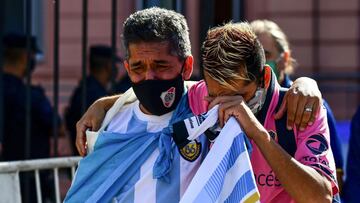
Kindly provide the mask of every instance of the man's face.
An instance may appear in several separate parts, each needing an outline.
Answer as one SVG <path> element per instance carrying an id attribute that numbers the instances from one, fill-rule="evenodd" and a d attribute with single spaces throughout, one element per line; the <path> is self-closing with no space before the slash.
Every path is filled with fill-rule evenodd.
<path id="1" fill-rule="evenodd" d="M 26 76 L 27 73 L 26 68 L 27 70 L 28 60 L 28 52 L 25 50 L 23 50 L 21 56 L 22 66 L 21 66 L 22 68 L 23 76 Z M 31 52 L 30 55 L 29 67 L 30 73 L 33 73 L 34 69 L 35 71 L 36 63 L 36 54 L 35 52 Z"/>
<path id="2" fill-rule="evenodd" d="M 126 61 L 124 61 L 124 65 L 132 82 L 137 83 L 146 80 L 168 80 L 173 79 L 180 74 L 184 62 L 180 61 L 178 57 L 170 54 L 170 42 L 140 42 L 138 43 L 130 43 L 129 48 L 129 59 Z M 191 68 L 188 63 L 184 63 L 183 79 L 189 79 L 192 71 L 192 58 L 191 61 Z"/>
<path id="3" fill-rule="evenodd" d="M 275 41 L 271 35 L 267 33 L 263 33 L 258 35 L 258 38 L 264 49 L 266 59 L 266 63 L 271 66 L 279 82 L 282 82 L 284 78 L 285 69 L 286 69 L 289 57 L 288 58 L 289 55 L 287 51 L 280 53 L 277 46 Z"/>
<path id="4" fill-rule="evenodd" d="M 267 33 L 263 33 L 258 35 L 258 39 L 262 45 L 264 49 L 266 60 L 267 61 L 276 60 L 280 55 L 280 54 L 277 48 L 276 44 L 274 40 L 271 36 L 271 35 Z"/>
<path id="5" fill-rule="evenodd" d="M 236 91 L 235 91 L 220 84 L 215 80 L 213 79 L 205 72 L 204 74 L 204 78 L 206 82 L 209 96 L 211 97 L 224 96 L 232 96 L 239 95 L 243 97 L 246 102 L 253 98 L 257 89 L 257 85 L 256 82 L 247 83 L 243 80 L 238 80 L 233 82 L 233 86 Z"/>

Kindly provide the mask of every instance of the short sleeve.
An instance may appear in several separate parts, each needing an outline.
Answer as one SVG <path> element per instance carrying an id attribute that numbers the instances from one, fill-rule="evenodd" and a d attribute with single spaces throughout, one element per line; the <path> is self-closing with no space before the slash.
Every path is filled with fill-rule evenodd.
<path id="1" fill-rule="evenodd" d="M 208 95 L 208 93 L 205 82 L 202 80 L 197 83 L 191 86 L 188 92 L 188 96 L 189 102 L 190 107 L 194 115 L 198 115 L 203 113 L 207 111 L 208 103 L 208 102 L 204 100 L 204 97 Z"/>

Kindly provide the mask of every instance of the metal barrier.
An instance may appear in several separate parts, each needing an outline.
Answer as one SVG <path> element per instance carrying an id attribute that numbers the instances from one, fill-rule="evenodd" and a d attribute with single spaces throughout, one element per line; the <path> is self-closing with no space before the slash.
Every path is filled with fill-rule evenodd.
<path id="1" fill-rule="evenodd" d="M 75 178 L 74 177 L 75 169 L 81 157 L 65 157 L 61 158 L 55 158 L 39 159 L 22 161 L 0 162 L 0 195 L 1 199 L 0 202 L 6 202 L 21 203 L 20 183 L 19 172 L 34 171 L 36 188 L 36 194 L 38 203 L 42 203 L 41 188 L 39 171 L 44 170 L 53 169 L 54 177 L 55 197 L 57 203 L 61 202 L 60 196 L 59 177 L 59 168 L 71 168 L 71 179 Z"/>

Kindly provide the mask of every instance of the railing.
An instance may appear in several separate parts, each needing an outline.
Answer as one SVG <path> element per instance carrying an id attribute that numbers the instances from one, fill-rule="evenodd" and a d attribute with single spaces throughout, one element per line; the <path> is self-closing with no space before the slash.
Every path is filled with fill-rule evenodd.
<path id="1" fill-rule="evenodd" d="M 61 158 L 57 158 L 39 159 L 22 161 L 0 162 L 0 192 L 1 202 L 8 202 L 19 203 L 21 202 L 20 183 L 19 172 L 34 171 L 35 179 L 37 202 L 42 203 L 41 187 L 39 171 L 44 170 L 52 169 L 54 174 L 54 180 L 55 194 L 56 202 L 59 203 L 61 202 L 60 194 L 59 179 L 59 168 L 71 168 L 71 179 L 73 179 L 76 167 L 81 157 L 65 157 Z"/>

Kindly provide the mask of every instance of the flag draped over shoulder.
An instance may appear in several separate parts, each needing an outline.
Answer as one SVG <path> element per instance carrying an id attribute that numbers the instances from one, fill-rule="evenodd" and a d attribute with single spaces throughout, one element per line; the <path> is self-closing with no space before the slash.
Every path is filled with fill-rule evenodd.
<path id="1" fill-rule="evenodd" d="M 196 202 L 258 202 L 260 197 L 257 188 L 245 140 L 246 138 L 235 118 L 231 117 L 221 131 L 210 151 L 204 160 L 183 196 L 180 203 Z M 217 108 L 216 108 L 209 111 L 205 119 L 198 127 L 203 128 L 202 130 L 196 130 L 201 133 L 205 127 L 202 124 L 211 125 L 215 119 L 217 121 Z M 189 138 L 193 139 L 199 133 L 194 134 L 190 132 L 188 128 Z M 193 128 L 192 132 L 196 131 Z M 209 120 L 212 122 L 205 122 Z"/>
<path id="2" fill-rule="evenodd" d="M 159 154 L 153 168 L 153 177 L 162 180 L 166 182 L 170 182 L 169 173 L 172 168 L 172 150 L 171 137 L 172 131 L 171 124 L 182 120 L 193 115 L 188 105 L 187 94 L 182 97 L 182 99 L 173 114 L 168 127 L 164 128 L 161 132 L 155 133 L 150 133 L 146 132 L 140 133 L 125 134 L 102 131 L 108 123 L 104 121 L 103 126 L 94 142 L 94 151 L 81 160 L 72 184 L 65 198 L 64 202 L 110 202 L 122 189 L 130 179 L 139 169 L 157 147 L 159 150 Z M 111 120 L 111 118 L 121 107 L 125 102 L 126 98 L 120 98 L 115 104 L 111 111 L 113 115 L 104 120 Z M 125 94 L 132 95 L 132 90 Z"/>

